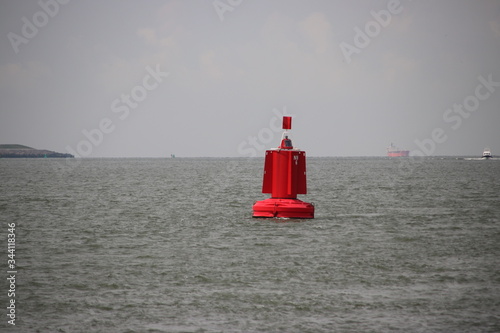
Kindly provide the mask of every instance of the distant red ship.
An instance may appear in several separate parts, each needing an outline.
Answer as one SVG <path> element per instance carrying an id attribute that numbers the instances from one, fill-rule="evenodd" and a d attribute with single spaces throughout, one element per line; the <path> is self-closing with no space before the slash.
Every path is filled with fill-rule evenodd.
<path id="1" fill-rule="evenodd" d="M 411 151 L 406 150 L 402 150 L 399 148 L 398 148 L 391 143 L 391 144 L 387 149 L 387 156 L 392 157 L 405 157 L 409 156 L 409 152 Z"/>

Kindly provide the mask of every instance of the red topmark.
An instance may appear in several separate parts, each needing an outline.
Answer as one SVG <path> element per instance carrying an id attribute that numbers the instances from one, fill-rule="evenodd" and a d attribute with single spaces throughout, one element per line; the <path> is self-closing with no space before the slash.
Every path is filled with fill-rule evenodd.
<path id="1" fill-rule="evenodd" d="M 283 123 L 282 128 L 286 130 L 287 130 L 291 129 L 292 117 L 290 116 L 283 116 Z"/>

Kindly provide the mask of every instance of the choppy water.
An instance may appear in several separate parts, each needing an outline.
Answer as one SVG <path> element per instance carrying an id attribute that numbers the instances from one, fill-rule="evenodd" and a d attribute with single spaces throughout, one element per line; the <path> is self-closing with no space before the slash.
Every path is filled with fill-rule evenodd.
<path id="1" fill-rule="evenodd" d="M 86 159 L 71 167 L 56 159 L 0 159 L 0 214 L 2 235 L 7 234 L 7 222 L 15 222 L 17 247 L 16 326 L 7 325 L 7 285 L 3 277 L 1 332 L 26 332 L 500 332 L 500 161 L 469 161 L 452 158 L 419 160 L 378 158 L 308 158 L 309 195 L 301 198 L 316 204 L 316 218 L 312 220 L 251 219 L 252 202 L 268 197 L 260 193 L 263 159 Z M 6 236 L 0 266 L 7 276 Z"/>

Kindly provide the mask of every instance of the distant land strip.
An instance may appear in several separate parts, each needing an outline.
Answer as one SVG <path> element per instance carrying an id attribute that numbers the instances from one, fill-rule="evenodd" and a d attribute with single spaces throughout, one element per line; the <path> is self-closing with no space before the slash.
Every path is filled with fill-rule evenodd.
<path id="1" fill-rule="evenodd" d="M 0 158 L 71 158 L 75 157 L 71 154 L 65 153 L 60 153 L 48 150 L 41 150 L 26 146 L 18 144 L 0 144 Z"/>

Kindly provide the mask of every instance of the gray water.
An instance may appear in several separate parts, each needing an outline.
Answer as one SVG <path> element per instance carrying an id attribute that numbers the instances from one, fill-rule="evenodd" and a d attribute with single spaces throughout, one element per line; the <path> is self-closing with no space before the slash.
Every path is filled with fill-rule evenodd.
<path id="1" fill-rule="evenodd" d="M 315 220 L 252 219 L 253 202 L 269 197 L 261 193 L 263 159 L 176 158 L 172 159 L 85 159 L 80 161 L 51 159 L 0 159 L 0 215 L 3 236 L 7 234 L 7 223 L 16 222 L 16 326 L 7 324 L 8 284 L 3 277 L 1 332 L 500 332 L 500 161 L 470 161 L 454 158 L 397 159 L 381 158 L 308 158 L 308 195 L 299 197 L 316 205 Z M 1 268 L 7 278 L 7 236 L 3 237 Z"/>

